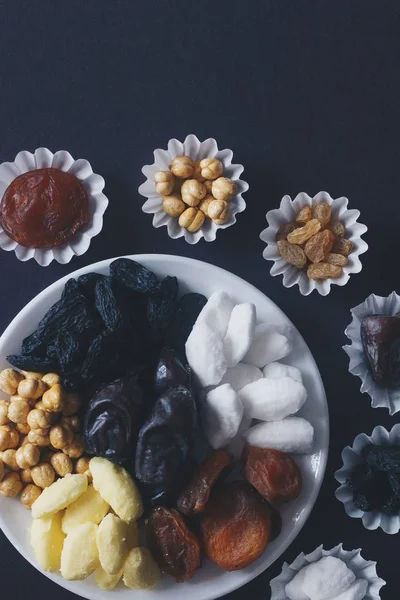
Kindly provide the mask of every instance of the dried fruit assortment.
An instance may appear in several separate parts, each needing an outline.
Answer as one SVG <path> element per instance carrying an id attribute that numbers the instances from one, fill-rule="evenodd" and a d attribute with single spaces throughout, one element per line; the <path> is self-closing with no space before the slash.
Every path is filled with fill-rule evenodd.
<path id="1" fill-rule="evenodd" d="M 345 232 L 344 225 L 340 221 L 331 219 L 331 206 L 324 201 L 311 207 L 307 205 L 298 212 L 294 222 L 282 224 L 276 235 L 277 246 L 280 256 L 288 263 L 300 269 L 307 269 L 307 274 L 310 279 L 318 279 L 337 278 L 342 275 L 344 266 L 348 263 L 348 258 L 353 248 L 353 242 L 344 238 Z"/>
<path id="2" fill-rule="evenodd" d="M 157 171 L 154 176 L 156 193 L 163 197 L 162 206 L 164 212 L 173 217 L 178 218 L 179 225 L 185 228 L 190 232 L 196 232 L 201 228 L 207 217 L 218 225 L 226 223 L 230 215 L 229 203 L 236 193 L 236 183 L 229 178 L 222 176 L 224 168 L 222 162 L 215 158 L 205 158 L 197 162 L 187 156 L 178 156 L 173 159 L 168 171 Z"/>

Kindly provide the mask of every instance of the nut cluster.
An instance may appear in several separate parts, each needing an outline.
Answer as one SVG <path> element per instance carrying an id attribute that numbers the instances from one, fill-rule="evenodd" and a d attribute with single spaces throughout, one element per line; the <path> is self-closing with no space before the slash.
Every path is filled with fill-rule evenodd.
<path id="1" fill-rule="evenodd" d="M 177 217 L 179 225 L 185 228 L 190 232 L 197 232 L 203 225 L 208 217 L 218 225 L 222 225 L 228 220 L 230 212 L 229 202 L 236 193 L 236 183 L 223 175 L 223 165 L 221 161 L 211 157 L 196 161 L 187 156 L 178 156 L 173 159 L 168 171 L 160 171 L 155 173 L 155 192 L 163 197 L 162 206 L 164 212 L 173 217 Z"/>
<path id="2" fill-rule="evenodd" d="M 24 506 L 30 509 L 33 503 L 40 495 L 43 489 L 51 485 L 57 477 L 63 477 L 70 472 L 84 473 L 90 478 L 88 458 L 83 456 L 84 452 L 83 441 L 79 433 L 81 427 L 78 413 L 80 406 L 80 400 L 77 394 L 67 393 L 61 385 L 59 375 L 55 373 L 44 374 L 29 372 L 20 372 L 9 367 L 0 373 L 0 389 L 10 396 L 9 400 L 0 400 L 0 493 L 7 497 L 15 497 L 19 495 Z"/>

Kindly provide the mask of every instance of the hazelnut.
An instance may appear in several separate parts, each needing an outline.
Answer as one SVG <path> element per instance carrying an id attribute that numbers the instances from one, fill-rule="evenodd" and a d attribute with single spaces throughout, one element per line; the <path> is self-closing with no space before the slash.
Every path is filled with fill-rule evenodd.
<path id="1" fill-rule="evenodd" d="M 42 400 L 38 400 L 40 401 L 35 401 L 35 403 L 33 407 L 31 407 L 39 410 L 46 411 L 44 404 L 43 404 Z M 49 412 L 48 410 L 47 412 Z"/>
<path id="2" fill-rule="evenodd" d="M 43 463 L 41 462 L 35 466 L 31 469 L 31 473 L 34 484 L 41 488 L 45 488 L 50 486 L 54 482 L 55 478 L 55 472 L 52 466 L 48 463 Z"/>
<path id="3" fill-rule="evenodd" d="M 70 416 L 78 412 L 80 408 L 81 404 L 80 398 L 79 398 L 78 394 L 74 393 L 70 393 L 65 395 L 64 404 L 64 408 L 63 406 L 62 412 L 64 416 Z"/>
<path id="4" fill-rule="evenodd" d="M 28 483 L 32 483 L 31 469 L 29 467 L 28 469 L 24 469 L 20 471 L 21 481 L 26 484 Z"/>
<path id="5" fill-rule="evenodd" d="M 36 408 L 29 412 L 27 418 L 27 422 L 31 430 L 40 429 L 48 429 L 54 422 L 54 414 L 47 411 Z"/>
<path id="6" fill-rule="evenodd" d="M 30 411 L 30 407 L 28 401 L 22 398 L 22 399 L 12 401 L 9 405 L 8 410 L 8 416 L 9 420 L 15 423 L 19 423 L 23 424 L 27 423 L 27 418 Z"/>
<path id="7" fill-rule="evenodd" d="M 57 449 L 62 449 L 66 446 L 70 444 L 73 440 L 74 435 L 72 429 L 66 424 L 61 424 L 52 427 L 49 434 L 50 438 L 50 442 L 53 447 Z"/>
<path id="8" fill-rule="evenodd" d="M 76 434 L 72 442 L 63 448 L 64 453 L 71 458 L 79 458 L 83 455 L 84 451 L 84 445 L 81 435 Z"/>
<path id="9" fill-rule="evenodd" d="M 179 217 L 186 208 L 186 206 L 179 195 L 180 194 L 174 194 L 167 196 L 163 197 L 162 206 L 164 212 L 173 217 Z"/>
<path id="10" fill-rule="evenodd" d="M 66 398 L 66 394 L 60 384 L 55 384 L 43 394 L 42 401 L 44 406 L 47 411 L 52 412 L 60 412 L 63 410 Z"/>
<path id="11" fill-rule="evenodd" d="M 229 202 L 232 198 L 232 196 L 236 194 L 236 186 L 235 182 L 228 178 L 222 176 L 212 183 L 212 194 L 216 200 L 223 200 Z"/>
<path id="12" fill-rule="evenodd" d="M 19 471 L 20 468 L 16 460 L 16 450 L 14 449 L 9 449 L 0 453 L 0 458 L 6 467 L 11 470 L 15 471 Z"/>
<path id="13" fill-rule="evenodd" d="M 201 172 L 200 161 L 195 161 L 194 164 L 194 168 L 192 177 L 197 180 L 203 183 L 205 180 L 205 176 L 204 178 Z"/>
<path id="14" fill-rule="evenodd" d="M 16 497 L 20 492 L 23 486 L 20 480 L 19 474 L 16 472 L 11 472 L 6 474 L 0 484 L 0 492 L 3 496 L 8 497 Z"/>
<path id="15" fill-rule="evenodd" d="M 9 422 L 8 413 L 8 408 L 9 404 L 4 400 L 0 400 L 0 425 L 4 425 L 8 423 Z"/>
<path id="16" fill-rule="evenodd" d="M 0 483 L 3 479 L 5 474 L 5 470 L 3 462 L 2 462 L 0 458 Z"/>
<path id="17" fill-rule="evenodd" d="M 35 372 L 29 371 L 22 371 L 23 375 L 24 375 L 25 379 L 33 379 L 40 380 L 42 379 L 44 374 L 42 373 Z"/>
<path id="18" fill-rule="evenodd" d="M 12 395 L 16 393 L 19 384 L 22 379 L 23 381 L 23 375 L 14 369 L 9 368 L 4 370 L 0 374 L 0 389 L 8 395 Z"/>
<path id="19" fill-rule="evenodd" d="M 20 498 L 22 503 L 27 509 L 31 509 L 32 506 L 36 499 L 40 496 L 42 492 L 41 488 L 33 484 L 29 484 L 22 490 Z"/>
<path id="20" fill-rule="evenodd" d="M 59 452 L 52 455 L 51 464 L 55 471 L 57 475 L 61 477 L 65 477 L 68 473 L 72 473 L 73 469 L 73 464 L 71 458 L 62 452 Z"/>
<path id="21" fill-rule="evenodd" d="M 24 398 L 29 399 L 36 399 L 40 398 L 47 389 L 47 385 L 40 380 L 34 379 L 23 379 L 18 386 L 18 395 Z"/>
<path id="22" fill-rule="evenodd" d="M 208 180 L 214 180 L 221 176 L 223 172 L 223 166 L 222 162 L 215 158 L 204 158 L 200 163 L 201 173 L 204 178 Z"/>
<path id="23" fill-rule="evenodd" d="M 28 438 L 28 434 L 25 435 L 24 434 L 20 441 L 19 445 L 20 447 L 28 443 L 30 443 Z"/>
<path id="24" fill-rule="evenodd" d="M 90 461 L 90 457 L 83 456 L 82 457 L 78 459 L 75 465 L 75 472 L 79 474 L 85 474 L 88 478 L 89 481 L 91 481 L 92 477 L 89 466 Z"/>
<path id="25" fill-rule="evenodd" d="M 196 208 L 192 207 L 185 210 L 179 218 L 178 222 L 180 226 L 185 228 L 191 232 L 195 232 L 202 227 L 203 223 L 204 223 L 205 217 L 204 213 Z"/>
<path id="26" fill-rule="evenodd" d="M 211 202 L 208 208 L 208 214 L 211 219 L 218 225 L 222 225 L 228 220 L 229 216 L 229 207 L 228 203 L 222 200 L 215 200 Z"/>
<path id="27" fill-rule="evenodd" d="M 16 430 L 22 435 L 25 436 L 29 433 L 30 429 L 29 425 L 26 423 L 17 423 L 15 426 Z"/>
<path id="28" fill-rule="evenodd" d="M 206 189 L 204 185 L 200 182 L 194 179 L 189 179 L 184 182 L 181 189 L 182 200 L 188 205 L 193 207 L 198 205 L 200 201 L 205 197 L 206 193 Z"/>
<path id="29" fill-rule="evenodd" d="M 60 419 L 60 424 L 65 424 L 69 426 L 72 430 L 74 433 L 78 433 L 80 431 L 81 427 L 81 421 L 79 416 L 78 415 L 74 415 L 69 417 L 63 416 L 61 420 Z"/>
<path id="30" fill-rule="evenodd" d="M 215 200 L 213 196 L 211 194 L 207 194 L 203 200 L 201 200 L 200 205 L 199 203 L 198 207 L 204 214 L 204 215 L 208 217 L 208 208 L 211 202 Z"/>
<path id="31" fill-rule="evenodd" d="M 55 373 L 47 373 L 42 377 L 42 381 L 48 386 L 51 387 L 57 384 L 61 383 L 61 379 L 59 375 Z"/>
<path id="32" fill-rule="evenodd" d="M 10 425 L 2 425 L 0 428 L 0 452 L 9 449 L 13 449 L 18 447 L 19 439 L 19 435 L 17 431 Z"/>
<path id="33" fill-rule="evenodd" d="M 169 171 L 159 171 L 154 174 L 155 184 L 155 189 L 156 193 L 162 196 L 166 196 L 170 195 L 173 191 L 175 182 L 175 178 L 173 174 Z"/>
<path id="34" fill-rule="evenodd" d="M 172 161 L 170 167 L 170 171 L 177 177 L 182 179 L 186 179 L 192 176 L 194 168 L 194 162 L 190 157 L 186 156 L 176 156 Z"/>
<path id="35" fill-rule="evenodd" d="M 38 429 L 34 430 L 31 430 L 28 435 L 28 442 L 41 447 L 46 447 L 50 445 L 49 429 Z"/>
<path id="36" fill-rule="evenodd" d="M 10 398 L 10 403 L 12 402 L 19 401 L 23 400 L 27 402 L 30 408 L 33 408 L 37 402 L 37 400 L 35 399 L 29 398 L 25 398 L 21 396 L 17 395 L 12 395 Z"/>
<path id="37" fill-rule="evenodd" d="M 40 458 L 40 449 L 36 446 L 30 443 L 20 447 L 16 452 L 16 462 L 20 469 L 27 469 L 35 465 L 39 462 Z"/>
<path id="38" fill-rule="evenodd" d="M 205 186 L 207 191 L 207 194 L 212 194 L 212 187 L 213 181 L 211 180 L 206 180 L 204 183 Z"/>

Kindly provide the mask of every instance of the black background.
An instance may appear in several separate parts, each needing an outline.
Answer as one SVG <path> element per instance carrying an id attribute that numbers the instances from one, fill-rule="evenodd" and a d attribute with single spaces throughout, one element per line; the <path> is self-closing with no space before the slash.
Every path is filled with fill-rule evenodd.
<path id="1" fill-rule="evenodd" d="M 350 309 L 372 292 L 383 295 L 398 289 L 400 84 L 398 64 L 400 53 L 400 10 L 397 0 L 315 1 L 268 0 L 243 2 L 124 0 L 9 0 L 0 2 L 0 162 L 13 160 L 18 151 L 44 146 L 90 160 L 95 171 L 105 176 L 109 204 L 102 233 L 94 239 L 88 252 L 65 266 L 55 264 L 43 269 L 34 262 L 20 263 L 13 253 L 0 252 L 0 332 L 29 300 L 54 280 L 86 264 L 122 254 L 151 252 L 187 255 L 224 267 L 259 287 L 286 312 L 306 339 L 321 371 L 328 397 L 331 419 L 331 445 L 327 472 L 321 493 L 305 528 L 284 555 L 268 571 L 229 597 L 238 600 L 249 597 L 269 599 L 269 580 L 280 572 L 283 560 L 291 562 L 301 551 L 309 552 L 322 543 L 328 549 L 342 541 L 347 549 L 362 547 L 364 557 L 378 561 L 378 572 L 388 582 L 381 595 L 386 600 L 398 598 L 399 537 L 365 530 L 360 520 L 350 519 L 334 496 L 336 484 L 332 473 L 341 465 L 340 451 L 360 432 L 370 432 L 375 425 L 393 426 L 400 416 L 390 418 L 386 409 L 371 410 L 369 397 L 359 394 L 360 381 L 348 373 L 344 330 L 350 319 Z M 215 136 L 220 147 L 233 148 L 235 161 L 245 165 L 244 178 L 250 185 L 246 210 L 233 228 L 220 232 L 215 243 L 190 246 L 183 240 L 170 240 L 165 229 L 152 229 L 151 217 L 142 213 L 137 189 L 142 181 L 141 166 L 152 162 L 152 151 L 174 137 L 182 140 L 190 132 L 202 139 Z M 302 297 L 297 288 L 284 289 L 280 277 L 272 278 L 262 256 L 263 244 L 258 237 L 265 224 L 265 213 L 278 205 L 282 195 L 305 191 L 312 195 L 326 189 L 333 197 L 348 196 L 351 207 L 361 209 L 361 222 L 367 224 L 369 251 L 362 257 L 363 272 L 353 275 L 345 288 L 333 286 L 329 297 Z M 16 597 L 68 600 L 74 597 L 31 567 L 0 533 L 0 595 L 7 600 Z"/>

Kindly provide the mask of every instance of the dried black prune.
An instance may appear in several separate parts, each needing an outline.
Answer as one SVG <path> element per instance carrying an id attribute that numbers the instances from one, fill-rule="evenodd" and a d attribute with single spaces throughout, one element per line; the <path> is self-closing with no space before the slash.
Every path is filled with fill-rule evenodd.
<path id="1" fill-rule="evenodd" d="M 156 292 L 152 293 L 149 299 L 148 304 L 147 316 L 149 322 L 154 328 L 165 329 L 171 321 L 175 308 L 175 304 L 178 291 L 178 282 L 176 277 L 167 276 L 161 282 Z"/>
<path id="2" fill-rule="evenodd" d="M 178 301 L 171 321 L 165 333 L 165 342 L 175 348 L 181 358 L 185 359 L 185 344 L 190 333 L 201 311 L 208 300 L 203 295 L 195 293 L 191 293 L 185 295 Z"/>
<path id="3" fill-rule="evenodd" d="M 71 278 L 67 282 L 64 287 L 61 298 L 63 299 L 64 298 L 69 295 L 73 295 L 79 293 L 80 291 L 80 287 L 78 283 L 75 279 Z"/>
<path id="4" fill-rule="evenodd" d="M 113 288 L 111 278 L 106 277 L 97 282 L 95 290 L 95 305 L 107 329 L 113 330 L 121 328 L 124 323 L 124 317 L 118 305 L 118 301 Z"/>
<path id="5" fill-rule="evenodd" d="M 370 467 L 373 470 L 396 473 L 400 473 L 400 447 L 396 446 L 382 446 L 370 444 L 363 449 L 362 454 L 363 458 Z"/>
<path id="6" fill-rule="evenodd" d="M 114 261 L 110 264 L 110 275 L 124 285 L 131 289 L 141 293 L 148 294 L 156 291 L 158 287 L 158 281 L 155 274 L 140 264 L 132 260 L 124 258 L 121 258 Z"/>
<path id="7" fill-rule="evenodd" d="M 87 446 L 94 454 L 105 457 L 115 462 L 122 464 L 133 461 L 137 436 L 138 432 L 143 420 L 144 400 L 144 393 L 139 381 L 138 373 L 132 373 L 127 376 L 116 380 L 100 388 L 91 399 L 87 407 L 84 419 L 84 435 Z"/>
<path id="8" fill-rule="evenodd" d="M 155 391 L 159 394 L 170 388 L 181 384 L 190 390 L 190 367 L 185 368 L 185 367 L 176 355 L 175 351 L 171 348 L 166 347 L 161 350 L 160 357 L 156 370 L 155 381 Z"/>
<path id="9" fill-rule="evenodd" d="M 40 357 L 32 355 L 7 355 L 7 361 L 13 366 L 21 370 L 28 371 L 32 371 L 44 373 L 57 371 L 59 370 L 59 366 L 56 360 L 45 357 Z"/>
<path id="10" fill-rule="evenodd" d="M 53 342 L 49 346 L 47 349 L 47 356 L 52 359 L 56 360 L 59 367 L 62 372 L 71 369 L 80 358 L 82 354 L 82 350 L 81 346 L 76 338 L 72 333 L 67 331 L 68 332 L 60 332 Z"/>
<path id="11" fill-rule="evenodd" d="M 382 387 L 391 388 L 396 387 L 400 385 L 400 320 L 396 317 L 377 315 L 372 315 L 363 318 L 361 325 L 361 337 L 364 351 L 369 362 L 372 375 L 375 382 Z"/>
<path id="12" fill-rule="evenodd" d="M 362 463 L 354 468 L 346 483 L 353 489 L 353 500 L 355 505 L 362 510 L 367 512 L 378 509 L 387 502 L 391 495 L 391 491 L 387 475 L 386 473 L 371 470 L 367 464 Z"/>
<path id="13" fill-rule="evenodd" d="M 90 300 L 94 301 L 96 284 L 101 280 L 105 278 L 106 276 L 95 272 L 91 272 L 80 276 L 77 281 L 77 282 L 82 293 Z"/>
<path id="14" fill-rule="evenodd" d="M 89 382 L 95 379 L 100 383 L 104 382 L 112 376 L 116 377 L 121 374 L 126 364 L 127 356 L 123 359 L 121 358 L 119 373 L 115 372 L 115 368 L 118 364 L 119 360 L 123 353 L 122 338 L 120 332 L 104 331 L 95 337 L 90 344 L 82 364 L 81 370 L 82 376 L 82 381 Z"/>

